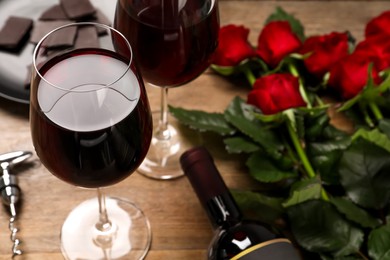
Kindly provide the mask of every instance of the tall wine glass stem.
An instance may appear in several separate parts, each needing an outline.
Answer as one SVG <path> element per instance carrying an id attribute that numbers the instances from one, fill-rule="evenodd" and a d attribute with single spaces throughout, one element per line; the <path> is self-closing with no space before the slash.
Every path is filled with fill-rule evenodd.
<path id="1" fill-rule="evenodd" d="M 168 140 L 171 138 L 171 134 L 168 127 L 168 88 L 166 87 L 161 87 L 160 114 L 160 118 L 156 134 L 156 138 L 160 141 Z"/>
<path id="2" fill-rule="evenodd" d="M 100 247 L 104 250 L 112 247 L 113 240 L 117 231 L 117 226 L 109 220 L 109 219 L 106 206 L 106 198 L 105 194 L 102 190 L 101 188 L 97 188 L 97 195 L 99 207 L 99 218 L 97 223 L 95 224 L 96 232 L 94 239 L 94 242 Z"/>
<path id="3" fill-rule="evenodd" d="M 111 229 L 112 228 L 112 224 L 108 217 L 106 206 L 106 202 L 105 195 L 101 188 L 97 188 L 97 194 L 99 206 L 99 219 L 98 223 L 96 223 L 95 227 L 96 227 L 98 231 L 102 232 L 106 232 L 106 231 Z"/>
<path id="4" fill-rule="evenodd" d="M 197 133 L 191 133 L 191 136 L 188 135 L 184 136 L 184 132 L 178 133 L 179 126 L 178 121 L 171 117 L 169 113 L 168 94 L 169 87 L 160 87 L 161 91 L 160 98 L 160 111 L 154 115 L 154 123 L 155 127 L 150 148 L 148 154 L 138 170 L 141 174 L 154 179 L 171 179 L 183 176 L 183 172 L 179 163 L 179 158 L 182 153 L 190 147 L 192 147 L 199 143 Z"/>

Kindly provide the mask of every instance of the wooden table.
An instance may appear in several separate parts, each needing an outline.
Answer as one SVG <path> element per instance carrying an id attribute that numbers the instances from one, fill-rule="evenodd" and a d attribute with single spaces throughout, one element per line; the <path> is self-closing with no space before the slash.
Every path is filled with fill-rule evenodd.
<path id="1" fill-rule="evenodd" d="M 153 240 L 151 249 L 146 259 L 205 259 L 206 249 L 212 236 L 211 227 L 186 177 L 170 181 L 157 181 L 146 178 L 136 173 L 122 182 L 106 190 L 108 194 L 128 198 L 141 207 L 149 218 L 153 231 Z M 95 196 L 95 191 L 75 188 L 60 181 L 54 177 L 42 166 L 35 155 L 30 163 L 18 168 L 17 172 L 23 194 L 23 202 L 18 223 L 20 230 L 19 236 L 23 242 L 24 255 L 17 259 L 55 260 L 63 259 L 60 250 L 59 234 L 62 223 L 70 210 L 84 200 Z M 251 29 L 250 40 L 255 45 L 260 31 L 267 16 L 278 6 L 295 15 L 305 26 L 306 35 L 323 34 L 333 31 L 343 31 L 348 30 L 359 40 L 363 38 L 364 26 L 369 19 L 390 8 L 390 2 L 384 1 L 256 1 L 236 0 L 236 1 L 220 1 L 220 16 L 222 25 L 230 23 L 241 24 Z M 247 90 L 242 86 L 238 86 L 208 70 L 197 79 L 185 86 L 170 91 L 170 104 L 189 109 L 198 109 L 213 112 L 221 112 L 236 94 L 245 97 Z M 18 150 L 33 150 L 30 136 L 28 118 L 28 106 L 0 98 L 0 130 L 1 136 L 0 153 Z M 206 145 L 214 156 L 217 164 L 228 186 L 232 188 L 254 188 L 256 184 L 251 181 L 245 172 L 245 166 L 234 156 L 226 154 L 218 140 L 210 142 L 210 136 L 205 135 Z M 8 214 L 1 208 L 0 215 L 0 259 L 10 259 L 11 244 L 9 239 L 8 222 Z M 150 101 L 153 108 L 157 109 L 159 101 L 159 89 L 148 88 Z"/>

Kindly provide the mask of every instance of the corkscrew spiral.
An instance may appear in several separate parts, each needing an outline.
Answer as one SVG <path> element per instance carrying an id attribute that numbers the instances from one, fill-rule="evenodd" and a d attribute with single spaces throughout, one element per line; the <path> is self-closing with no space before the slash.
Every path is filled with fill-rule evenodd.
<path id="1" fill-rule="evenodd" d="M 11 217 L 9 220 L 9 229 L 11 232 L 10 238 L 13 244 L 12 249 L 12 258 L 14 258 L 17 256 L 22 254 L 22 252 L 19 248 L 19 245 L 21 242 L 17 237 L 18 228 L 15 227 L 15 222 L 16 218 L 15 216 L 11 216 Z"/>

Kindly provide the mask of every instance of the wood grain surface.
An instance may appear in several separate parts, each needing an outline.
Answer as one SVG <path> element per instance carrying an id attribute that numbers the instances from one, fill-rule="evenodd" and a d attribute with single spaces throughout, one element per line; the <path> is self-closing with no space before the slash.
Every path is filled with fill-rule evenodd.
<path id="1" fill-rule="evenodd" d="M 151 250 L 145 259 L 205 259 L 207 246 L 212 236 L 211 227 L 186 177 L 170 181 L 155 181 L 135 173 L 124 181 L 112 187 L 106 189 L 106 194 L 128 198 L 144 210 L 152 225 L 153 239 Z M 60 249 L 59 234 L 62 223 L 71 209 L 84 200 L 95 196 L 95 191 L 76 188 L 62 182 L 51 175 L 39 162 L 35 154 L 28 164 L 15 168 L 14 172 L 18 175 L 23 196 L 18 223 L 20 230 L 18 235 L 23 242 L 22 247 L 24 254 L 16 259 L 36 260 L 50 260 L 63 259 Z M 304 24 L 306 35 L 324 34 L 333 31 L 343 31 L 348 30 L 359 40 L 363 38 L 364 26 L 368 20 L 386 10 L 390 10 L 390 2 L 386 1 L 268 1 L 227 0 L 219 2 L 221 25 L 232 23 L 250 28 L 250 41 L 256 46 L 257 37 L 267 16 L 278 6 L 295 15 Z M 189 109 L 197 109 L 212 112 L 222 112 L 235 95 L 245 97 L 248 89 L 242 85 L 236 84 L 208 70 L 197 79 L 182 87 L 170 90 L 169 97 L 170 104 Z M 18 150 L 33 150 L 30 135 L 28 117 L 28 106 L 0 98 L 0 153 Z M 205 144 L 210 150 L 228 186 L 235 189 L 248 188 L 257 188 L 247 175 L 244 165 L 234 156 L 225 153 L 219 140 L 210 134 L 202 135 Z M 4 207 L 0 209 L 0 259 L 11 259 L 11 246 L 8 229 L 8 215 Z M 149 98 L 153 109 L 158 109 L 159 99 L 159 89 L 148 87 Z"/>

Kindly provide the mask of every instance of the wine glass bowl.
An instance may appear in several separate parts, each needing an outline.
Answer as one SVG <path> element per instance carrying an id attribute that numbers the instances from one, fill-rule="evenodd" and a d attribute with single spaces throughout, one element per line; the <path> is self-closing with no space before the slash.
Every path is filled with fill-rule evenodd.
<path id="1" fill-rule="evenodd" d="M 219 25 L 218 5 L 216 0 L 153 0 L 149 1 L 143 0 L 138 1 L 132 0 L 118 0 L 113 26 L 125 35 L 134 48 L 135 56 L 144 80 L 153 86 L 161 87 L 161 100 L 160 111 L 154 116 L 155 128 L 151 146 L 145 160 L 137 170 L 146 176 L 157 179 L 169 179 L 184 176 L 179 163 L 179 156 L 190 147 L 194 145 L 190 140 L 186 140 L 175 124 L 169 119 L 167 95 L 168 89 L 181 86 L 196 78 L 209 66 L 212 55 L 217 46 Z"/>
<path id="2" fill-rule="evenodd" d="M 46 35 L 37 45 L 34 51 L 31 85 L 30 112 L 30 125 L 33 144 L 37 154 L 43 164 L 52 174 L 71 185 L 87 188 L 97 188 L 98 198 L 84 202 L 73 210 L 65 221 L 61 231 L 61 248 L 66 259 L 139 259 L 145 256 L 150 246 L 151 234 L 149 222 L 138 207 L 124 199 L 106 198 L 101 188 L 118 183 L 133 173 L 144 159 L 150 144 L 152 133 L 152 119 L 148 100 L 143 82 L 134 63 L 131 46 L 121 33 L 108 26 L 95 23 L 74 23 L 57 28 Z M 97 34 L 95 41 L 80 42 L 82 32 L 87 29 Z M 70 34 L 74 35 L 72 44 L 52 44 Z"/>

